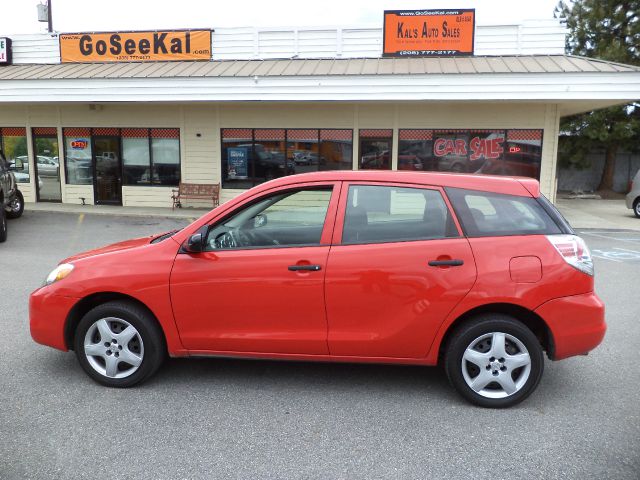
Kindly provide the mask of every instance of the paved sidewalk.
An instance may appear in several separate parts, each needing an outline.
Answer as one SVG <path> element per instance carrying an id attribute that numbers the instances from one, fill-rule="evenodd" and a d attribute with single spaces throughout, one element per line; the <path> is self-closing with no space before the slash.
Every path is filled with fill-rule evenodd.
<path id="1" fill-rule="evenodd" d="M 624 200 L 568 199 L 557 199 L 557 207 L 574 228 L 581 229 L 627 229 L 640 231 L 640 219 L 636 218 L 631 210 L 626 208 Z M 47 211 L 63 213 L 129 216 L 142 217 L 179 218 L 194 220 L 211 210 L 206 209 L 186 208 L 172 210 L 171 208 L 153 207 L 128 207 L 97 205 L 87 205 L 48 203 L 25 203 L 25 210 L 30 211 Z"/>
<path id="2" fill-rule="evenodd" d="M 573 227 L 577 229 L 623 229 L 636 230 L 640 231 L 640 219 L 635 217 L 632 210 L 626 208 L 624 200 L 580 199 L 558 199 L 556 205 L 561 212 Z"/>
<path id="3" fill-rule="evenodd" d="M 88 205 L 72 204 L 50 203 L 43 202 L 41 203 L 25 202 L 25 211 L 36 211 L 80 214 L 129 216 L 138 217 L 180 218 L 195 219 L 210 211 L 210 209 L 199 209 L 187 207 L 174 209 L 161 207 L 128 207 L 104 205 Z"/>

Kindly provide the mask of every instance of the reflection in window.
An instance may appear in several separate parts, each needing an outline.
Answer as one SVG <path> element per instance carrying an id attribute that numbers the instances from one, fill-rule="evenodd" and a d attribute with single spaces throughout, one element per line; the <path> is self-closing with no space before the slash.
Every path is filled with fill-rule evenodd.
<path id="1" fill-rule="evenodd" d="M 148 129 L 132 129 L 123 129 L 122 134 L 122 152 L 124 176 L 124 185 L 149 185 L 151 182 L 151 167 L 148 132 Z"/>
<path id="2" fill-rule="evenodd" d="M 179 131 L 176 129 L 151 129 L 152 173 L 151 183 L 155 185 L 178 185 L 180 180 L 180 162 L 179 139 Z"/>
<path id="3" fill-rule="evenodd" d="M 342 241 L 346 243 L 365 243 L 388 242 L 456 237 L 458 233 L 448 209 L 439 191 L 427 189 L 360 185 L 353 185 L 349 189 Z"/>
<path id="4" fill-rule="evenodd" d="M 542 130 L 415 130 L 401 129 L 399 133 L 398 160 L 398 170 L 441 171 L 459 173 L 480 173 L 498 175 L 512 175 L 539 178 L 542 146 Z"/>
<path id="5" fill-rule="evenodd" d="M 317 188 L 319 189 L 301 190 L 284 192 L 269 196 L 245 208 L 211 229 L 207 235 L 206 246 L 207 250 L 267 247 L 280 247 L 310 245 L 319 245 L 331 195 L 331 188 Z"/>
<path id="6" fill-rule="evenodd" d="M 222 144 L 222 183 L 225 188 L 245 189 L 268 180 L 286 175 L 327 170 L 352 169 L 352 130 L 342 129 L 248 129 L 234 128 L 221 130 Z"/>
<path id="7" fill-rule="evenodd" d="M 1 146 L 8 164 L 14 168 L 14 175 L 18 183 L 29 183 L 30 179 L 29 170 L 29 164 L 27 151 L 26 130 L 24 127 L 4 127 L 0 128 Z M 16 163 L 23 166 L 21 168 L 16 168 Z"/>
<path id="8" fill-rule="evenodd" d="M 360 131 L 359 169 L 391 170 L 392 129 L 365 129 Z"/>
<path id="9" fill-rule="evenodd" d="M 63 128 L 65 157 L 66 179 L 66 184 L 92 184 L 93 178 L 91 132 L 89 128 Z"/>

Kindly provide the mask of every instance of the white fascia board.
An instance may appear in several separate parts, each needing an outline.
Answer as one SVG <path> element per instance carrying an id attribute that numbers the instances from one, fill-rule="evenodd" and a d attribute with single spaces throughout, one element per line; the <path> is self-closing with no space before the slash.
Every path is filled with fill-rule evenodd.
<path id="1" fill-rule="evenodd" d="M 45 102 L 49 103 L 100 102 L 214 102 L 237 101 L 403 101 L 407 100 L 464 101 L 511 100 L 515 101 L 612 100 L 626 101 L 640 99 L 640 72 L 583 73 L 483 74 L 463 74 L 336 76 L 210 77 L 61 79 L 6 80 L 0 81 L 0 103 L 24 103 Z"/>

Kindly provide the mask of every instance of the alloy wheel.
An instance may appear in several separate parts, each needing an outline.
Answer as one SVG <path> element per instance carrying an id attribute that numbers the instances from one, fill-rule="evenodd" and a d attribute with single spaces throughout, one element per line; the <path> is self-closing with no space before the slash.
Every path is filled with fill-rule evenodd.
<path id="1" fill-rule="evenodd" d="M 464 351 L 461 364 L 463 377 L 468 386 L 480 396 L 493 399 L 505 398 L 513 395 L 522 389 L 529 378 L 531 371 L 531 357 L 525 345 L 518 339 L 512 335 L 501 332 L 491 332 L 480 336 L 473 340 Z"/>
<path id="2" fill-rule="evenodd" d="M 99 319 L 93 323 L 86 332 L 84 340 L 84 353 L 89 364 L 100 375 L 110 378 L 125 378 L 136 372 L 142 363 L 144 356 L 144 345 L 140 334 L 136 328 L 124 319 L 113 317 Z"/>

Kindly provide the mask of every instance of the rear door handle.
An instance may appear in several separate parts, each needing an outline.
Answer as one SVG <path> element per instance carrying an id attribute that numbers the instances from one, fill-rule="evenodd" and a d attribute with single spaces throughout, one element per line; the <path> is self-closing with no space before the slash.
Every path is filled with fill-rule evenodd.
<path id="1" fill-rule="evenodd" d="M 464 261 L 460 259 L 453 259 L 451 260 L 432 260 L 428 262 L 428 265 L 431 266 L 435 267 L 442 266 L 460 266 L 464 264 Z"/>
<path id="2" fill-rule="evenodd" d="M 319 265 L 292 265 L 288 266 L 288 271 L 317 271 L 321 270 L 321 266 Z"/>

